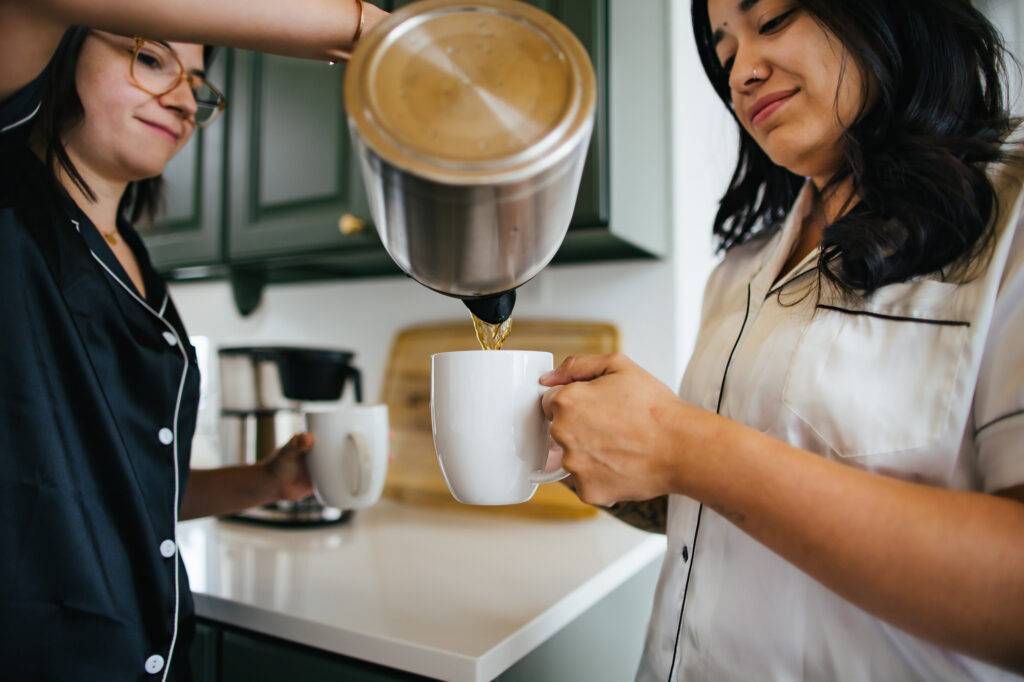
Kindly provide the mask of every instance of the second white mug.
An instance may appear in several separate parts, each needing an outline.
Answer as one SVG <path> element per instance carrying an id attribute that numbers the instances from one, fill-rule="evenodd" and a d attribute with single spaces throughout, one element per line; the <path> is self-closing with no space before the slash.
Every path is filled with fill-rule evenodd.
<path id="1" fill-rule="evenodd" d="M 387 471 L 389 448 L 389 422 L 387 405 L 355 405 L 328 412 L 314 412 L 307 414 L 307 424 L 316 441 L 306 458 L 317 496 L 325 505 L 345 510 L 369 507 L 378 501 L 382 492 Z"/>
<path id="2" fill-rule="evenodd" d="M 545 388 L 538 383 L 540 376 L 553 368 L 553 357 L 549 352 L 516 350 L 439 352 L 431 357 L 431 413 L 434 442 L 443 475 L 455 499 L 466 504 L 483 505 L 504 505 L 525 502 L 532 497 L 539 483 L 554 482 L 569 475 L 563 468 L 548 473 L 544 470 L 550 447 L 549 424 L 542 411 L 540 401 Z"/>

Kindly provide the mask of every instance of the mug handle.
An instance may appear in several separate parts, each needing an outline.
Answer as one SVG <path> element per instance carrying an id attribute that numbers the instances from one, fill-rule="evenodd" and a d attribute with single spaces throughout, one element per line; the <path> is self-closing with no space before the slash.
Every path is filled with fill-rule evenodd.
<path id="1" fill-rule="evenodd" d="M 354 456 L 358 465 L 357 475 L 355 481 L 348 481 L 349 492 L 354 496 L 358 497 L 364 494 L 368 489 L 372 475 L 372 464 L 368 440 L 361 431 L 352 431 L 346 435 L 344 450 L 347 459 Z"/>
<path id="2" fill-rule="evenodd" d="M 532 472 L 530 476 L 531 483 L 549 483 L 558 481 L 563 479 L 571 474 L 562 467 L 559 467 L 558 469 L 551 472 L 537 471 Z"/>
<path id="3" fill-rule="evenodd" d="M 550 483 L 559 481 L 569 476 L 570 473 L 560 466 L 556 471 L 546 472 L 541 470 L 532 472 L 529 476 L 532 483 Z M 551 387 L 540 385 L 538 391 L 539 396 L 543 396 Z"/>

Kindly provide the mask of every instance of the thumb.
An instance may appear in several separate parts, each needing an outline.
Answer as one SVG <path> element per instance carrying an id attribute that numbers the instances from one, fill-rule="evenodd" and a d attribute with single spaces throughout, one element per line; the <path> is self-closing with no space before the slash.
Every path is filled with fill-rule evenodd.
<path id="1" fill-rule="evenodd" d="M 614 372 L 618 363 L 618 355 L 575 355 L 567 358 L 555 369 L 541 376 L 539 380 L 542 385 L 549 386 L 556 386 L 568 384 L 577 381 L 590 381 L 606 374 Z"/>
<path id="2" fill-rule="evenodd" d="M 292 453 L 301 454 L 307 452 L 312 448 L 314 441 L 314 436 L 310 433 L 306 432 L 295 434 L 281 449 L 283 454 L 288 454 Z"/>

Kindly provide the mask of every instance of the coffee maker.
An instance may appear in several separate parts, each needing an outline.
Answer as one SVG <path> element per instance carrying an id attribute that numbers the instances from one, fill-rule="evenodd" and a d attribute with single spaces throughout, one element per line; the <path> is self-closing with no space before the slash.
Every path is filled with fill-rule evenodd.
<path id="1" fill-rule="evenodd" d="M 361 374 L 352 362 L 355 353 L 345 350 L 280 346 L 221 347 L 218 351 L 221 384 L 220 443 L 225 465 L 255 463 L 269 456 L 295 434 L 306 430 L 306 414 L 336 408 L 347 402 L 362 402 Z M 325 506 L 313 495 L 298 501 L 281 501 L 250 509 L 232 516 L 241 519 L 273 524 L 297 526 L 337 523 L 347 520 L 353 512 Z"/>

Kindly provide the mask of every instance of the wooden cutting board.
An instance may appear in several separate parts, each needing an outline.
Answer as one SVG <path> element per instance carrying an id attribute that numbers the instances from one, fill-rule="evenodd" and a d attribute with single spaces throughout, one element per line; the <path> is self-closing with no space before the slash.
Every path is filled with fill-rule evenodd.
<path id="1" fill-rule="evenodd" d="M 430 416 L 430 356 L 438 352 L 480 349 L 469 315 L 463 320 L 408 328 L 398 333 L 392 346 L 382 391 L 382 401 L 388 405 L 392 434 L 392 461 L 390 465 L 383 495 L 403 501 L 431 506 L 456 507 L 470 512 L 509 514 L 549 518 L 587 518 L 597 513 L 597 509 L 582 502 L 562 484 L 541 484 L 531 500 L 523 504 L 491 507 L 460 504 L 453 498 L 444 480 L 433 444 Z M 572 354 L 604 354 L 618 352 L 619 336 L 615 325 L 602 322 L 513 318 L 511 333 L 505 344 L 505 349 L 546 350 L 553 354 L 555 367 Z"/>

